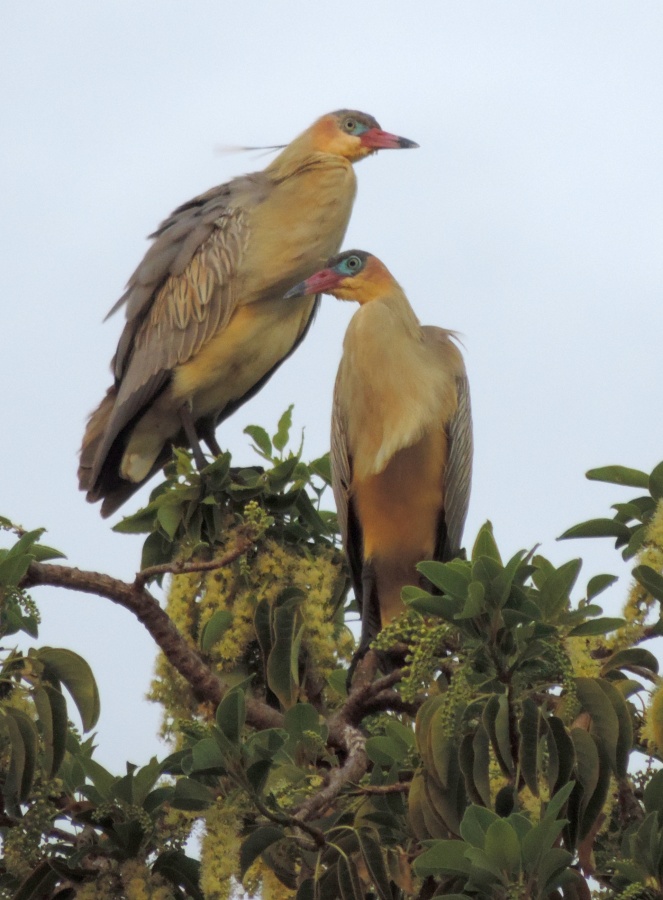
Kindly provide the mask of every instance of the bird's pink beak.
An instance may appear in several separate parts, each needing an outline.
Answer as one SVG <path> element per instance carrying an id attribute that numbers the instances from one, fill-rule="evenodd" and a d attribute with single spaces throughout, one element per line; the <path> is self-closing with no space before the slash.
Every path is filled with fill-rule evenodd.
<path id="1" fill-rule="evenodd" d="M 343 276 L 339 275 L 333 268 L 327 268 L 317 272 L 306 280 L 301 282 L 293 287 L 284 295 L 284 299 L 289 299 L 319 293 L 326 293 L 335 287 L 343 280 Z"/>
<path id="2" fill-rule="evenodd" d="M 406 138 L 395 135 L 374 127 L 367 130 L 360 135 L 360 141 L 365 147 L 373 149 L 397 149 L 416 148 L 420 146 L 417 143 Z"/>

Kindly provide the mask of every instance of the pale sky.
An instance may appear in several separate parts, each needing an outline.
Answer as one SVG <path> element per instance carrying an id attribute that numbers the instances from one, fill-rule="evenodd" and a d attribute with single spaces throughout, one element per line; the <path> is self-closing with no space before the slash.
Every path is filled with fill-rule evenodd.
<path id="1" fill-rule="evenodd" d="M 381 153 L 357 166 L 359 192 L 345 245 L 378 254 L 402 285 L 422 322 L 461 331 L 471 386 L 475 427 L 475 473 L 465 540 L 470 546 L 481 523 L 490 517 L 504 555 L 535 544 L 557 564 L 578 554 L 586 559 L 579 585 L 601 570 L 623 576 L 605 601 L 615 613 L 626 594 L 629 572 L 609 543 L 555 542 L 556 536 L 577 521 L 608 514 L 608 505 L 634 493 L 585 481 L 586 469 L 615 462 L 649 470 L 663 458 L 662 378 L 663 288 L 663 7 L 659 2 L 594 0 L 444 0 L 336 0 L 335 4 L 243 1 L 5 2 L 0 9 L 0 144 L 1 248 L 4 291 L 0 351 L 4 415 L 0 512 L 29 528 L 48 527 L 47 542 L 67 552 L 70 564 L 131 579 L 139 564 L 142 537 L 117 535 L 76 489 L 77 453 L 86 417 L 110 383 L 109 369 L 123 314 L 101 324 L 148 245 L 144 239 L 175 206 L 234 175 L 261 168 L 269 159 L 257 154 L 219 154 L 217 146 L 285 144 L 324 112 L 348 106 L 373 114 L 384 128 L 419 142 L 420 150 Z M 102 702 L 99 761 L 115 769 L 167 752 L 155 737 L 159 709 L 142 701 L 151 676 L 155 646 L 129 613 L 93 597 L 43 589 L 34 592 L 44 616 L 39 645 L 66 646 L 86 656 L 99 680 Z M 332 386 L 352 306 L 327 298 L 306 343 L 256 397 L 216 432 L 241 462 L 254 462 L 242 429 L 251 422 L 271 428 L 291 401 L 298 430 L 305 426 L 305 455 L 310 459 L 327 449 Z"/>

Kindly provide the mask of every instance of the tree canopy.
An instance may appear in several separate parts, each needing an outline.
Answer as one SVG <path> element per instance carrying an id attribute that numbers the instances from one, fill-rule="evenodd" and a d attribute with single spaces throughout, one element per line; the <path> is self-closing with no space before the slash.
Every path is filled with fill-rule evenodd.
<path id="1" fill-rule="evenodd" d="M 334 514 L 323 510 L 330 466 L 326 456 L 307 463 L 289 445 L 290 409 L 271 436 L 258 425 L 246 429 L 264 464 L 239 467 L 224 453 L 200 473 L 184 451 L 177 451 L 148 505 L 116 526 L 117 531 L 146 534 L 139 571 L 132 583 L 54 562 L 62 554 L 42 543 L 43 529 L 26 531 L 2 518 L 7 540 L 0 554 L 0 777 L 2 789 L 0 895 L 7 898 L 189 898 L 217 900 L 246 891 L 267 898 L 498 898 L 663 898 L 663 702 L 656 658 L 647 645 L 663 633 L 663 462 L 649 474 L 617 465 L 590 471 L 587 477 L 616 485 L 614 514 L 570 527 L 563 538 L 612 539 L 635 577 L 619 618 L 604 616 L 597 599 L 617 578 L 601 573 L 580 587 L 581 559 L 556 566 L 532 548 L 504 560 L 488 522 L 468 545 L 467 558 L 419 564 L 424 585 L 404 589 L 407 612 L 386 628 L 358 666 L 349 693 L 346 682 L 355 642 L 347 623 L 355 612 Z M 39 588 L 42 584 L 96 594 L 130 610 L 160 648 L 150 697 L 161 705 L 170 754 L 114 775 L 96 762 L 93 732 L 101 703 L 90 664 L 69 649 L 38 646 Z M 26 653 L 8 646 L 19 631 L 35 643 Z M 162 609 L 149 585 L 165 582 L 168 602 Z M 73 702 L 82 726 L 71 723 Z"/>

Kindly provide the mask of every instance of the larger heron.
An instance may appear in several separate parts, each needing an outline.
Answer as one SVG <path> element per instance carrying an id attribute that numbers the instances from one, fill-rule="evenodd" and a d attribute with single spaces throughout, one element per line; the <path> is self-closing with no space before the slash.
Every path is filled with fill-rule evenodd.
<path id="1" fill-rule="evenodd" d="M 154 240 L 111 313 L 125 304 L 127 320 L 112 365 L 114 383 L 90 418 L 82 442 L 78 483 L 92 502 L 102 499 L 102 516 L 110 515 L 169 458 L 172 444 L 192 446 L 199 467 L 206 463 L 198 440 L 203 439 L 214 454 L 221 452 L 214 434 L 216 426 L 256 393 L 306 336 L 318 304 L 316 296 L 287 301 L 282 298 L 289 286 L 317 270 L 331 254 L 337 252 L 345 234 L 356 193 L 356 180 L 351 164 L 380 149 L 417 147 L 413 141 L 382 131 L 374 117 L 357 111 L 342 110 L 323 116 L 288 145 L 263 171 L 238 177 L 178 207 L 151 236 Z"/>

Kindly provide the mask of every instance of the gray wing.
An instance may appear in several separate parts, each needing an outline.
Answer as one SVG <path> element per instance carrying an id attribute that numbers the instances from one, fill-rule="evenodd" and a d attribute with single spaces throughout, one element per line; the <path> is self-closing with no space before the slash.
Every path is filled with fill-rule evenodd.
<path id="1" fill-rule="evenodd" d="M 339 402 L 339 372 L 336 379 L 334 391 L 332 413 L 330 458 L 332 478 L 332 488 L 337 510 L 337 516 L 344 547 L 347 543 L 348 531 L 348 517 L 350 488 L 352 476 L 351 463 L 348 453 L 347 436 Z"/>
<path id="2" fill-rule="evenodd" d="M 226 325 L 237 305 L 236 280 L 249 238 L 247 206 L 261 201 L 265 186 L 257 176 L 246 176 L 216 188 L 178 208 L 153 235 L 155 240 L 129 281 L 128 289 L 110 313 L 126 303 L 127 322 L 120 338 L 113 364 L 117 390 L 117 400 L 96 457 L 92 475 L 94 481 L 109 449 L 124 427 L 149 404 L 167 382 L 173 367 L 188 361 L 215 334 Z"/>
<path id="3" fill-rule="evenodd" d="M 445 473 L 444 508 L 439 527 L 437 557 L 446 561 L 457 555 L 461 547 L 462 535 L 468 509 L 471 485 L 473 454 L 473 433 L 469 384 L 461 353 L 454 341 L 454 333 L 435 326 L 425 326 L 421 329 L 425 335 L 426 342 L 430 345 L 440 363 L 453 379 L 457 400 L 455 412 L 446 425 L 448 443 Z"/>
<path id="4" fill-rule="evenodd" d="M 362 603 L 363 537 L 360 524 L 355 512 L 351 497 L 352 461 L 348 451 L 348 445 L 344 419 L 339 402 L 339 394 L 340 368 L 335 382 L 332 416 L 330 460 L 332 477 L 332 487 L 337 510 L 337 517 L 344 547 L 348 561 L 356 599 L 361 611 Z"/>
<path id="5" fill-rule="evenodd" d="M 445 519 L 449 552 L 455 556 L 461 547 L 462 535 L 468 509 L 471 485 L 473 453 L 473 436 L 469 384 L 464 373 L 456 379 L 458 402 L 457 410 L 448 427 L 448 456 L 445 480 L 446 487 L 445 508 Z"/>

